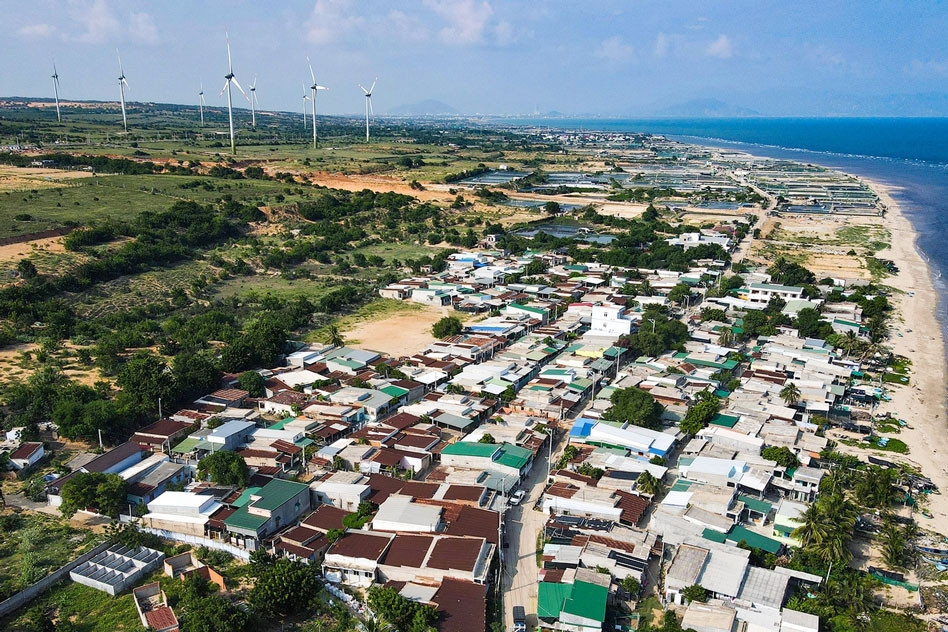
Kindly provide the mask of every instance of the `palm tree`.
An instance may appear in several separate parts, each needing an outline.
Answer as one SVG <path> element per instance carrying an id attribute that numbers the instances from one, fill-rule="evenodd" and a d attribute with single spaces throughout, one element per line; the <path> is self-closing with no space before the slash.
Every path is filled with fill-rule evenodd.
<path id="1" fill-rule="evenodd" d="M 361 630 L 364 632 L 391 632 L 395 629 L 392 625 L 386 622 L 381 618 L 368 618 L 360 624 Z"/>
<path id="2" fill-rule="evenodd" d="M 725 347 L 730 347 L 734 340 L 734 336 L 733 332 L 731 328 L 724 328 L 721 332 L 718 339 L 718 345 Z"/>
<path id="3" fill-rule="evenodd" d="M 335 324 L 329 324 L 326 329 L 326 336 L 330 344 L 337 347 L 341 347 L 345 345 L 345 339 Z"/>
<path id="4" fill-rule="evenodd" d="M 809 505 L 805 511 L 800 515 L 799 520 L 802 524 L 793 531 L 793 536 L 800 541 L 803 546 L 807 547 L 813 543 L 819 542 L 827 537 L 832 527 L 832 525 L 823 511 L 820 503 L 816 502 Z"/>
<path id="5" fill-rule="evenodd" d="M 847 356 L 851 356 L 858 342 L 858 336 L 854 330 L 848 330 L 845 335 L 845 345 Z"/>
<path id="6" fill-rule="evenodd" d="M 661 488 L 661 481 L 656 477 L 647 471 L 641 473 L 636 482 L 636 488 L 645 494 L 653 496 L 659 492 Z"/>
<path id="7" fill-rule="evenodd" d="M 780 398 L 789 406 L 794 406 L 800 401 L 800 391 L 794 382 L 789 382 L 780 390 Z"/>

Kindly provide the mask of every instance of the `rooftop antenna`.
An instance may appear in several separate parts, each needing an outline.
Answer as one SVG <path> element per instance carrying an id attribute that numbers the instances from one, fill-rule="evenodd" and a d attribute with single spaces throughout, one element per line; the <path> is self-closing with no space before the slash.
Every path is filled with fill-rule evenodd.
<path id="1" fill-rule="evenodd" d="M 120 90 L 120 99 L 124 130 L 127 134 L 127 122 L 125 98 L 125 90 L 128 86 L 125 76 L 118 48 L 116 51 L 120 68 L 120 75 L 118 79 Z"/>
<path id="2" fill-rule="evenodd" d="M 316 81 L 314 71 L 307 55 L 307 62 L 311 74 L 312 82 L 311 88 L 312 94 L 312 113 L 313 135 L 313 144 L 314 150 L 317 146 L 316 112 L 316 102 L 318 90 L 328 90 L 329 88 L 324 86 L 318 85 Z"/>
<path id="3" fill-rule="evenodd" d="M 254 80 L 249 89 L 250 93 L 250 98 L 252 114 L 252 127 L 256 128 L 255 127 L 255 107 L 258 103 L 257 98 L 255 92 L 256 88 L 255 87 L 257 79 L 257 75 L 255 75 Z"/>
<path id="4" fill-rule="evenodd" d="M 200 114 L 201 126 L 204 127 L 204 114 L 203 110 L 206 105 L 206 102 L 204 96 L 203 83 L 202 81 L 200 85 L 199 100 L 199 106 Z"/>
<path id="5" fill-rule="evenodd" d="M 366 98 L 365 107 L 366 131 L 366 141 L 369 142 L 369 117 L 370 111 L 374 116 L 374 112 L 372 109 L 371 97 L 377 82 L 377 76 L 371 87 L 367 91 L 360 83 L 359 86 L 365 94 L 365 100 Z"/>
<path id="6" fill-rule="evenodd" d="M 232 153 L 236 155 L 234 127 L 233 122 L 231 84 L 235 85 L 246 98 L 250 99 L 237 80 L 233 71 L 231 53 L 229 43 L 229 37 L 225 31 L 225 36 L 228 58 L 228 73 L 225 77 L 225 85 L 220 94 L 227 93 L 227 101 L 229 120 L 229 130 Z"/>
<path id="7" fill-rule="evenodd" d="M 54 72 L 51 77 L 53 81 L 56 109 L 57 117 L 57 121 L 61 122 L 60 106 L 59 97 L 59 78 L 54 59 L 53 60 L 53 66 Z"/>

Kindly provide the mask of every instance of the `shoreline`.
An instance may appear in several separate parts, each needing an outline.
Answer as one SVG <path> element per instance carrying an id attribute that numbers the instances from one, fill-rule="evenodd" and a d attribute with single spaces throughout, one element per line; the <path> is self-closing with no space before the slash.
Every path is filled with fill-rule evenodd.
<path id="1" fill-rule="evenodd" d="M 919 234 L 892 195 L 892 187 L 858 174 L 849 174 L 868 184 L 886 205 L 887 211 L 881 223 L 892 233 L 891 245 L 880 253 L 894 262 L 899 269 L 899 273 L 879 281 L 901 292 L 891 297 L 895 313 L 888 342 L 895 354 L 905 356 L 912 362 L 909 386 L 890 386 L 887 390 L 893 401 L 881 403 L 877 410 L 905 420 L 911 428 L 903 428 L 896 436 L 909 447 L 908 455 L 876 450 L 870 452 L 890 460 L 901 461 L 918 468 L 923 476 L 930 478 L 943 493 L 928 495 L 928 507 L 934 518 L 929 519 L 917 512 L 914 516 L 923 527 L 948 536 L 948 468 L 948 420 L 946 404 L 948 391 L 945 344 L 942 325 L 937 313 L 940 297 L 933 281 L 931 267 L 917 245 Z"/>

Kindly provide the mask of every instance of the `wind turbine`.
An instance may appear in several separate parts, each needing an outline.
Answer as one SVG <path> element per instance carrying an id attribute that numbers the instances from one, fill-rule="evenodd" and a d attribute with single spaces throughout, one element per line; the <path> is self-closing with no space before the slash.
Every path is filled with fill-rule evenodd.
<path id="1" fill-rule="evenodd" d="M 366 98 L 365 107 L 366 129 L 366 141 L 369 142 L 369 116 L 370 110 L 374 116 L 374 111 L 372 110 L 371 99 L 374 88 L 377 82 L 377 77 L 376 77 L 370 89 L 366 90 L 360 83 L 359 86 L 365 94 L 365 100 Z"/>
<path id="2" fill-rule="evenodd" d="M 303 89 L 302 96 L 302 120 L 305 130 L 306 124 L 306 101 L 310 99 L 306 89 L 305 82 L 301 82 L 302 88 Z"/>
<path id="3" fill-rule="evenodd" d="M 317 84 L 312 66 L 308 57 L 307 56 L 307 61 L 311 75 L 312 81 L 311 89 L 312 93 L 312 112 L 313 134 L 313 142 L 314 150 L 317 146 L 316 112 L 316 102 L 318 90 L 328 90 L 329 88 Z"/>
<path id="4" fill-rule="evenodd" d="M 120 68 L 120 75 L 118 79 L 120 90 L 120 100 L 123 119 L 123 124 L 124 130 L 127 134 L 127 123 L 125 99 L 125 90 L 128 85 L 125 77 L 120 55 L 117 48 L 116 51 Z"/>
<path id="5" fill-rule="evenodd" d="M 255 86 L 257 78 L 257 75 L 255 75 L 253 84 L 249 88 L 250 94 L 250 98 L 252 113 L 252 127 L 256 128 L 255 127 L 255 106 L 258 102 L 255 92 L 256 89 Z"/>
<path id="6" fill-rule="evenodd" d="M 53 81 L 54 88 L 56 109 L 57 115 L 57 121 L 61 122 L 60 108 L 59 95 L 59 78 L 58 73 L 56 69 L 55 60 L 53 60 L 53 66 L 54 72 L 51 77 Z"/>
<path id="7" fill-rule="evenodd" d="M 232 153 L 236 154 L 232 107 L 232 103 L 231 84 L 235 85 L 245 97 L 249 99 L 237 80 L 233 71 L 232 64 L 231 53 L 229 45 L 229 37 L 225 32 L 225 36 L 228 58 L 228 73 L 225 77 L 225 85 L 220 94 L 227 93 L 227 100 L 229 120 L 229 129 Z"/>
<path id="8" fill-rule="evenodd" d="M 205 99 L 204 97 L 203 82 L 201 82 L 201 88 L 199 94 L 199 105 L 201 124 L 202 128 L 204 125 L 204 116 L 203 109 L 206 105 Z"/>

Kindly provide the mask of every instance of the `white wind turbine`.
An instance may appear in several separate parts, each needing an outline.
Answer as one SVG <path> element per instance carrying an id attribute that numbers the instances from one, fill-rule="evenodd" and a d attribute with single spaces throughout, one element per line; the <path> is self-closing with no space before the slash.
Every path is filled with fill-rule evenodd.
<path id="1" fill-rule="evenodd" d="M 329 88 L 317 84 L 312 66 L 308 57 L 307 56 L 307 61 L 311 75 L 312 81 L 311 89 L 312 95 L 312 113 L 313 135 L 313 142 L 314 150 L 317 146 L 316 112 L 316 102 L 318 90 L 329 90 Z"/>
<path id="2" fill-rule="evenodd" d="M 306 89 L 305 82 L 301 82 L 303 92 L 302 93 L 302 121 L 305 130 L 306 124 L 306 103 L 310 98 L 308 94 Z"/>
<path id="3" fill-rule="evenodd" d="M 255 93 L 256 89 L 255 87 L 257 79 L 257 75 L 255 74 L 253 83 L 249 88 L 250 94 L 250 98 L 252 113 L 252 127 L 256 128 L 255 127 L 255 106 L 259 104 Z"/>
<path id="4" fill-rule="evenodd" d="M 60 108 L 59 95 L 59 78 L 55 63 L 55 60 L 53 60 L 53 66 L 54 72 L 51 77 L 53 81 L 56 108 L 57 116 L 57 121 L 61 122 Z"/>
<path id="5" fill-rule="evenodd" d="M 125 99 L 125 90 L 128 86 L 128 84 L 125 77 L 120 55 L 116 48 L 116 51 L 120 68 L 120 75 L 118 79 L 120 90 L 120 100 L 123 119 L 123 124 L 124 130 L 127 134 L 127 123 Z"/>
<path id="6" fill-rule="evenodd" d="M 359 86 L 365 94 L 365 100 L 366 98 L 365 107 L 366 131 L 366 140 L 368 143 L 369 137 L 369 117 L 370 111 L 374 116 L 374 112 L 372 109 L 371 99 L 374 88 L 377 82 L 377 76 L 369 90 L 366 90 L 360 83 Z"/>
<path id="7" fill-rule="evenodd" d="M 199 105 L 201 125 L 203 128 L 204 124 L 204 114 L 203 110 L 206 105 L 206 102 L 204 97 L 203 82 L 201 82 L 201 86 L 199 94 Z"/>
<path id="8" fill-rule="evenodd" d="M 236 154 L 232 107 L 232 103 L 231 84 L 235 85 L 245 97 L 249 99 L 237 80 L 233 71 L 232 64 L 231 53 L 229 45 L 229 37 L 225 32 L 225 36 L 228 58 L 228 73 L 225 77 L 225 85 L 220 94 L 227 93 L 227 100 L 229 120 L 229 129 L 232 153 Z"/>

